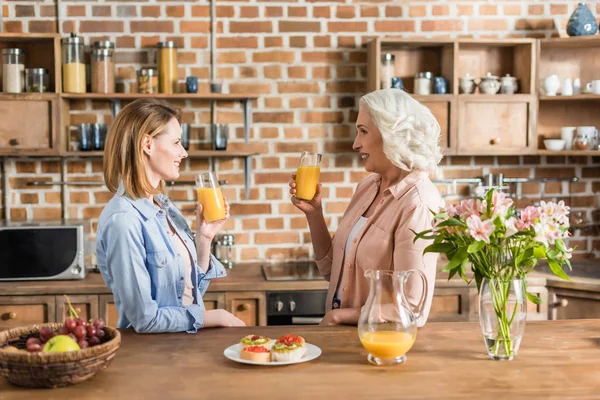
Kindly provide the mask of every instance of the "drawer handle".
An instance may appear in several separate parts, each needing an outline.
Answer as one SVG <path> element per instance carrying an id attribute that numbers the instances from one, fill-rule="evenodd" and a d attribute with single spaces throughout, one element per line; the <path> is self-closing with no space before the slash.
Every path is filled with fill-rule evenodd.
<path id="1" fill-rule="evenodd" d="M 12 312 L 8 313 L 8 317 L 9 321 L 11 319 L 16 319 L 17 315 L 15 312 Z"/>
<path id="2" fill-rule="evenodd" d="M 562 299 L 552 304 L 552 307 L 558 308 L 559 307 L 567 307 L 569 302 L 568 299 Z"/>
<path id="3" fill-rule="evenodd" d="M 13 146 L 17 146 L 20 145 L 20 140 L 16 138 L 13 138 L 8 141 L 9 145 Z"/>
<path id="4" fill-rule="evenodd" d="M 248 303 L 245 303 L 241 304 L 237 307 L 238 311 L 245 311 L 249 310 L 250 306 Z"/>
<path id="5" fill-rule="evenodd" d="M 499 137 L 495 137 L 497 138 L 494 138 L 490 140 L 490 144 L 493 145 L 500 144 L 501 140 L 501 138 Z"/>

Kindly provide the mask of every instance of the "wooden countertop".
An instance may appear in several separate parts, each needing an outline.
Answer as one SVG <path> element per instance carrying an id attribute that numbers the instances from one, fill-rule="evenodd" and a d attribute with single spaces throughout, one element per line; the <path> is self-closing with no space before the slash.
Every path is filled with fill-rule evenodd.
<path id="1" fill-rule="evenodd" d="M 122 344 L 111 366 L 90 380 L 70 387 L 48 390 L 32 390 L 17 388 L 0 377 L 0 399 L 7 400 L 50 398 L 57 399 L 128 399 L 133 398 L 156 399 L 319 399 L 324 398 L 373 399 L 397 399 L 402 398 L 425 399 L 554 398 L 559 399 L 594 398 L 598 395 L 597 370 L 600 353 L 600 320 L 528 321 L 519 354 L 514 361 L 493 361 L 488 358 L 478 323 L 430 323 L 420 330 L 415 345 L 408 354 L 408 361 L 402 365 L 379 367 L 370 365 L 366 360 L 367 354 L 358 340 L 356 327 L 271 327 L 206 329 L 195 334 L 157 334 L 139 335 L 130 330 L 123 331 Z M 319 346 L 323 352 L 320 358 L 306 363 L 280 367 L 267 367 L 238 364 L 223 357 L 223 350 L 249 333 L 263 334 L 273 337 L 288 333 L 303 335 L 308 342 Z"/>

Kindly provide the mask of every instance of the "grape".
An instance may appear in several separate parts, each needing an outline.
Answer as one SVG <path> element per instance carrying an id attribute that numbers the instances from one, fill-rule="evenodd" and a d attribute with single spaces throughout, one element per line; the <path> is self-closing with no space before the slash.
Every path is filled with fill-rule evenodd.
<path id="1" fill-rule="evenodd" d="M 69 318 L 65 320 L 64 326 L 66 327 L 69 332 L 73 332 L 75 329 L 77 325 L 77 323 L 74 318 Z"/>
<path id="2" fill-rule="evenodd" d="M 40 340 L 43 342 L 45 342 L 55 335 L 54 334 L 53 331 L 46 327 L 42 327 L 40 330 L 39 334 L 40 336 Z"/>
<path id="3" fill-rule="evenodd" d="M 102 329 L 97 329 L 95 336 L 99 338 L 100 339 L 104 338 L 105 334 L 105 331 Z"/>
<path id="4" fill-rule="evenodd" d="M 95 346 L 99 344 L 100 344 L 100 340 L 97 336 L 93 336 L 88 339 L 88 340 L 90 347 Z"/>
<path id="5" fill-rule="evenodd" d="M 88 324 L 84 319 L 80 317 L 81 318 L 77 318 L 76 323 L 81 326 L 86 327 Z"/>
<path id="6" fill-rule="evenodd" d="M 101 318 L 97 319 L 93 323 L 95 327 L 100 330 L 104 328 L 105 324 L 104 320 Z"/>
<path id="7" fill-rule="evenodd" d="M 90 325 L 88 325 L 87 329 L 86 327 L 87 332 L 87 336 L 90 337 L 95 336 L 97 332 L 97 330 L 94 326 Z"/>
<path id="8" fill-rule="evenodd" d="M 36 344 L 40 345 L 41 343 L 40 339 L 33 337 L 29 337 L 26 342 L 26 346 L 28 346 L 32 344 Z"/>
<path id="9" fill-rule="evenodd" d="M 84 326 L 80 325 L 78 325 L 75 329 L 74 334 L 77 338 L 77 340 L 81 340 L 85 338 L 86 334 L 86 329 Z"/>
<path id="10" fill-rule="evenodd" d="M 42 351 L 42 347 L 40 344 L 36 343 L 31 343 L 27 345 L 26 348 L 28 352 L 38 352 Z"/>
<path id="11" fill-rule="evenodd" d="M 69 332 L 66 327 L 63 326 L 58 329 L 58 334 L 61 335 L 65 335 L 69 334 Z"/>
<path id="12" fill-rule="evenodd" d="M 78 340 L 76 336 L 72 333 L 69 333 L 68 336 L 72 338 L 72 339 L 76 341 Z"/>
<path id="13" fill-rule="evenodd" d="M 80 340 L 78 343 L 81 349 L 85 349 L 85 348 L 89 347 L 89 345 L 88 341 L 84 340 Z"/>

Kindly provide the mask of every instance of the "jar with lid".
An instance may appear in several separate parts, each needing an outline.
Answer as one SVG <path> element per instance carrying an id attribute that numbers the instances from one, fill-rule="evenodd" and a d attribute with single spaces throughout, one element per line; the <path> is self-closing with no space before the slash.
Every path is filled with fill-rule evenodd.
<path id="1" fill-rule="evenodd" d="M 21 93 L 25 87 L 25 68 L 24 66 L 25 54 L 23 50 L 18 48 L 8 48 L 3 50 L 2 55 L 2 62 L 3 66 L 2 73 L 2 87 L 4 93 Z"/>
<path id="2" fill-rule="evenodd" d="M 115 77 L 114 54 L 110 49 L 104 48 L 94 48 L 92 52 L 91 69 L 91 84 L 92 92 L 97 93 L 115 93 Z"/>
<path id="3" fill-rule="evenodd" d="M 48 81 L 49 79 L 47 70 L 43 68 L 26 68 L 26 91 L 31 92 L 44 93 L 48 91 Z"/>
<path id="4" fill-rule="evenodd" d="M 431 95 L 434 83 L 433 78 L 433 72 L 421 72 L 415 75 L 414 82 L 414 94 L 421 95 Z"/>
<path id="5" fill-rule="evenodd" d="M 159 92 L 168 94 L 177 93 L 177 48 L 174 41 L 158 42 L 159 82 Z"/>
<path id="6" fill-rule="evenodd" d="M 573 149 L 578 150 L 590 150 L 591 146 L 590 140 L 588 138 L 585 134 L 579 133 L 577 137 L 574 139 L 573 144 Z"/>
<path id="7" fill-rule="evenodd" d="M 381 70 L 381 89 L 387 89 L 392 87 L 392 79 L 394 76 L 394 64 L 395 56 L 390 53 L 386 53 L 382 58 L 381 63 L 382 61 Z"/>
<path id="8" fill-rule="evenodd" d="M 146 68 L 148 69 L 142 69 L 137 72 L 138 93 L 147 94 L 155 94 L 159 92 L 158 73 L 156 69 Z"/>
<path id="9" fill-rule="evenodd" d="M 63 57 L 62 62 L 62 68 L 63 90 L 66 93 L 86 93 L 86 70 L 83 38 L 79 37 L 73 33 L 68 37 L 62 39 L 62 53 Z"/>

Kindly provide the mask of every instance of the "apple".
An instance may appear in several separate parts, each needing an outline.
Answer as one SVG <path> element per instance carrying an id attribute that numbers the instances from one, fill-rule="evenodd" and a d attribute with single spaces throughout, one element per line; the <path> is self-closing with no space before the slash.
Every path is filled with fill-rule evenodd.
<path id="1" fill-rule="evenodd" d="M 80 347 L 77 342 L 70 337 L 66 335 L 56 335 L 46 342 L 43 349 L 43 352 L 64 352 L 80 350 Z"/>

